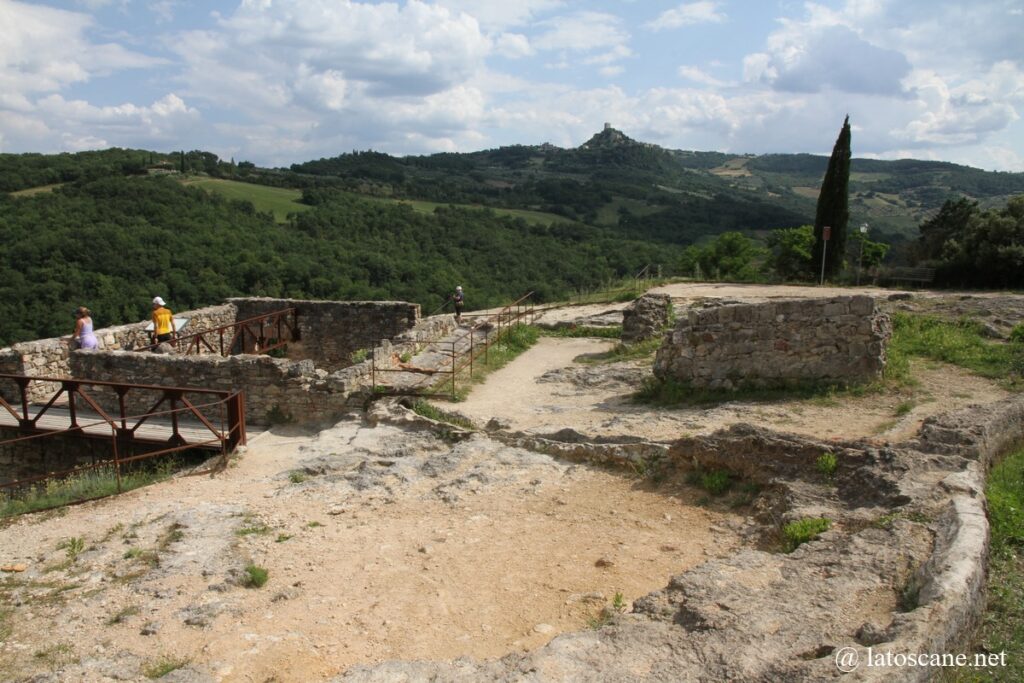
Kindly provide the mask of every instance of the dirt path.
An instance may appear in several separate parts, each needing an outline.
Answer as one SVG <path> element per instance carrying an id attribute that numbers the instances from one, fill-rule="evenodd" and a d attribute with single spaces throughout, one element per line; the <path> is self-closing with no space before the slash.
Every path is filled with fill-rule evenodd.
<path id="1" fill-rule="evenodd" d="M 792 400 L 760 403 L 735 401 L 708 407 L 665 409 L 636 403 L 630 399 L 651 372 L 649 365 L 640 362 L 612 364 L 579 364 L 574 359 L 608 350 L 614 343 L 606 340 L 544 337 L 534 347 L 490 377 L 457 407 L 458 412 L 483 425 L 494 416 L 508 423 L 510 429 L 545 434 L 569 427 L 585 434 L 608 436 L 637 436 L 654 441 L 671 441 L 685 435 L 709 433 L 737 422 L 751 422 L 803 435 L 839 439 L 867 437 L 896 442 L 913 434 L 926 416 L 976 403 L 988 403 L 1005 398 L 1008 394 L 994 383 L 954 367 L 921 361 L 913 364 L 913 373 L 919 382 L 918 387 L 839 399 L 826 396 L 807 400 Z"/>

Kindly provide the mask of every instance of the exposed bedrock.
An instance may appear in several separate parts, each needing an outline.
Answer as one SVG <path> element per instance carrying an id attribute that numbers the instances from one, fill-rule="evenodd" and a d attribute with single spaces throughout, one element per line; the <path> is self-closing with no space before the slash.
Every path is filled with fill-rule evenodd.
<path id="1" fill-rule="evenodd" d="M 762 487 L 752 509 L 758 531 L 747 548 L 672 577 L 666 587 L 635 601 L 632 613 L 620 615 L 602 629 L 560 635 L 539 649 L 492 661 L 392 662 L 350 668 L 335 681 L 439 680 L 444 681 L 621 681 L 817 681 L 839 678 L 861 681 L 916 681 L 929 679 L 936 671 L 921 667 L 866 667 L 867 647 L 896 654 L 962 652 L 984 606 L 988 535 L 983 492 L 986 471 L 993 458 L 1024 437 L 1024 398 L 1020 397 L 930 418 L 912 441 L 885 447 L 866 442 L 822 442 L 740 424 L 708 436 L 680 439 L 662 456 L 668 467 L 728 470 L 736 479 Z M 775 539 L 783 523 L 808 517 L 826 517 L 832 528 L 787 554 Z M 862 663 L 853 673 L 842 674 L 836 666 L 836 652 L 852 647 Z M 829 476 L 816 463 L 824 452 L 835 454 L 838 468 Z"/>

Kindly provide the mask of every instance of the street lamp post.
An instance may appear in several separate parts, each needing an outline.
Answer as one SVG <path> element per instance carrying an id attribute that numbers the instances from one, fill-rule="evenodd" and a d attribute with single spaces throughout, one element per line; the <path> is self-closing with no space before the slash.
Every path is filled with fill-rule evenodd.
<path id="1" fill-rule="evenodd" d="M 861 235 L 860 246 L 860 253 L 858 261 L 858 266 L 856 282 L 856 286 L 859 286 L 862 265 L 864 245 L 868 231 L 868 224 L 864 223 L 858 228 Z"/>

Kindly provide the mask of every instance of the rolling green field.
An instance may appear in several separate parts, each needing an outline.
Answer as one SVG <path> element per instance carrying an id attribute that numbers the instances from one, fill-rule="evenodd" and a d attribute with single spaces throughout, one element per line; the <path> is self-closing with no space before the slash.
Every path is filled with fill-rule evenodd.
<path id="1" fill-rule="evenodd" d="M 489 209 L 499 216 L 506 216 L 514 218 L 521 218 L 529 223 L 549 225 L 555 222 L 570 220 L 564 217 L 554 214 L 537 211 L 486 207 L 478 205 L 460 204 L 414 200 L 399 200 L 381 200 L 385 201 L 391 201 L 408 204 L 416 211 L 421 213 L 430 214 L 438 207 L 456 206 L 460 208 L 475 209 Z"/>
<path id="2" fill-rule="evenodd" d="M 272 213 L 278 223 L 287 222 L 287 214 L 310 209 L 311 207 L 299 202 L 303 193 L 299 190 L 273 187 L 223 179 L 207 178 L 188 178 L 183 184 L 196 186 L 222 195 L 226 198 L 251 202 L 258 211 Z"/>
<path id="3" fill-rule="evenodd" d="M 184 184 L 197 186 L 209 191 L 219 193 L 227 198 L 251 202 L 258 211 L 272 212 L 278 223 L 286 222 L 288 213 L 310 209 L 300 202 L 302 191 L 290 189 L 272 187 L 236 181 L 210 178 L 189 178 Z M 522 219 L 530 223 L 548 225 L 554 222 L 569 220 L 555 214 L 536 211 L 498 208 L 491 208 L 496 215 Z M 450 203 L 413 200 L 372 198 L 364 197 L 371 200 L 407 204 L 419 213 L 432 214 L 436 208 L 450 206 Z M 461 208 L 481 209 L 489 207 L 455 204 Z"/>

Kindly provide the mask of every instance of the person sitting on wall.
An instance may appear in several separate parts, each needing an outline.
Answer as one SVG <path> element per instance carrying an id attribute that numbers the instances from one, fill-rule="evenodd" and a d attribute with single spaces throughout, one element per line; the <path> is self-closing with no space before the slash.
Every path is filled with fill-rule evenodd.
<path id="1" fill-rule="evenodd" d="M 153 323 L 153 344 L 157 345 L 170 342 L 174 337 L 176 332 L 174 320 L 172 311 L 166 307 L 165 301 L 159 296 L 153 298 L 153 309 L 151 318 Z"/>
<path id="2" fill-rule="evenodd" d="M 91 316 L 91 311 L 87 308 L 81 305 L 74 313 L 76 320 L 74 331 L 70 340 L 70 345 L 72 349 L 76 348 L 86 350 L 93 350 L 98 348 L 98 341 L 94 333 L 93 322 Z"/>

